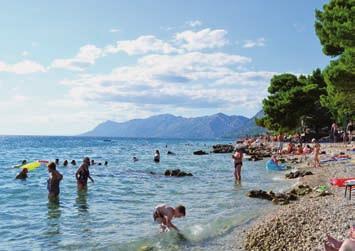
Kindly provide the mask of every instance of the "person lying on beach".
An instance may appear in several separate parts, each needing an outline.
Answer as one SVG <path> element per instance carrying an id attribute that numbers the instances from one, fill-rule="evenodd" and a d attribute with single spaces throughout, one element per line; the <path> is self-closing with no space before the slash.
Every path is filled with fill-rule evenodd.
<path id="1" fill-rule="evenodd" d="M 49 177 L 47 181 L 48 197 L 49 199 L 53 199 L 57 198 L 60 192 L 60 186 L 59 188 L 60 182 L 63 178 L 63 175 L 59 173 L 56 169 L 56 165 L 54 162 L 50 162 L 47 167 L 48 167 Z"/>
<path id="2" fill-rule="evenodd" d="M 324 243 L 325 249 L 325 251 L 354 251 L 355 249 L 355 225 L 353 225 L 350 230 L 349 236 L 348 240 L 347 238 L 344 242 L 338 240 L 334 238 L 329 235 L 327 235 L 327 238 Z"/>
<path id="3" fill-rule="evenodd" d="M 160 224 L 161 232 L 166 232 L 172 229 L 173 229 L 179 232 L 178 228 L 171 222 L 173 218 L 180 218 L 185 216 L 186 214 L 186 209 L 184 206 L 180 205 L 175 208 L 172 207 L 164 204 L 160 205 L 158 205 L 155 209 L 153 213 L 153 217 L 154 221 Z"/>
<path id="4" fill-rule="evenodd" d="M 94 184 L 94 181 L 90 175 L 89 169 L 90 163 L 90 159 L 87 157 L 85 157 L 83 161 L 83 164 L 80 166 L 75 175 L 77 182 L 77 186 L 79 190 L 85 189 L 87 186 L 87 182 L 89 178 Z"/>
<path id="5" fill-rule="evenodd" d="M 22 170 L 16 177 L 16 179 L 19 179 L 24 180 L 28 177 L 27 172 L 28 174 L 28 170 L 29 169 L 26 168 L 22 169 Z"/>

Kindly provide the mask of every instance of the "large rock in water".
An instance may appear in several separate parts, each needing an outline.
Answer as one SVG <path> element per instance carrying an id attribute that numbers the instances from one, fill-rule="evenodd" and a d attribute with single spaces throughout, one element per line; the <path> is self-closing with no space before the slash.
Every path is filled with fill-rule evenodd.
<path id="1" fill-rule="evenodd" d="M 172 169 L 174 170 L 167 169 L 164 174 L 166 176 L 182 177 L 189 176 L 194 176 L 191 173 L 187 173 L 183 171 L 182 171 L 179 169 Z"/>
<path id="2" fill-rule="evenodd" d="M 296 172 L 291 172 L 285 175 L 286 178 L 290 179 L 294 179 L 299 177 L 303 177 L 308 175 L 312 175 L 314 174 L 310 171 L 294 171 Z"/>
<path id="3" fill-rule="evenodd" d="M 234 151 L 234 146 L 230 144 L 216 144 L 218 145 L 213 145 L 213 153 L 233 153 Z"/>
<path id="4" fill-rule="evenodd" d="M 195 155 L 207 155 L 208 153 L 202 150 L 199 150 L 192 153 Z"/>
<path id="5" fill-rule="evenodd" d="M 297 200 L 297 195 L 293 193 L 277 193 L 271 192 L 273 191 L 268 192 L 261 190 L 252 190 L 248 192 L 247 196 L 254 198 L 258 198 L 267 200 L 271 201 L 276 204 L 284 205 L 289 204 L 290 200 L 291 201 Z"/>

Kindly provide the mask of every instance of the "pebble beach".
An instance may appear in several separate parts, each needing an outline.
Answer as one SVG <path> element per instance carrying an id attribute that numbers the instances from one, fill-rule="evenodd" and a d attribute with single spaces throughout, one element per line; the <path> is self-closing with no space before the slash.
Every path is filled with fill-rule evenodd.
<path id="1" fill-rule="evenodd" d="M 241 236 L 238 236 L 235 246 L 235 250 L 293 250 L 324 250 L 324 241 L 327 233 L 339 240 L 343 240 L 347 237 L 351 224 L 355 222 L 355 199 L 353 195 L 352 201 L 344 197 L 344 188 L 335 187 L 330 185 L 330 179 L 338 177 L 355 177 L 354 151 L 349 151 L 349 149 L 353 149 L 355 145 L 333 144 L 322 144 L 322 151 L 326 151 L 321 157 L 321 159 L 326 159 L 342 152 L 350 155 L 351 160 L 337 161 L 323 163 L 320 168 L 314 168 L 309 165 L 311 158 L 293 166 L 296 169 L 302 171 L 311 171 L 314 175 L 304 176 L 299 178 L 294 186 L 307 185 L 314 189 L 310 193 L 287 205 L 275 206 L 273 211 L 257 220 L 257 222 L 244 231 L 242 239 L 244 247 L 241 247 Z M 327 194 L 322 194 L 315 192 L 316 188 L 324 185 L 327 187 Z"/>

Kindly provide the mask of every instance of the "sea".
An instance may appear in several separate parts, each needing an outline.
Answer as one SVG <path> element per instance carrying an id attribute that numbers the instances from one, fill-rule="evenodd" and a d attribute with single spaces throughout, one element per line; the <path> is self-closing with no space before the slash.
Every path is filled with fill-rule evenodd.
<path id="1" fill-rule="evenodd" d="M 0 136 L 0 250 L 138 250 L 142 251 L 165 250 L 219 250 L 224 249 L 215 245 L 220 241 L 233 240 L 231 234 L 274 208 L 270 202 L 247 197 L 246 193 L 253 189 L 281 191 L 290 186 L 290 181 L 283 179 L 284 172 L 270 172 L 265 169 L 265 160 L 254 162 L 244 160 L 241 184 L 235 184 L 231 154 L 211 154 L 200 156 L 192 155 L 195 150 L 211 151 L 214 144 L 234 142 L 226 140 L 185 140 L 163 139 L 136 139 L 85 137 L 14 136 Z M 23 161 L 54 160 L 58 158 L 60 162 L 57 169 L 64 177 L 60 185 L 60 195 L 59 202 L 48 201 L 46 182 L 48 178 L 48 172 L 45 164 L 30 172 L 27 180 L 23 181 L 14 179 L 20 168 L 14 168 Z M 152 215 L 155 205 L 166 204 L 173 206 L 181 204 L 186 207 L 186 217 L 172 221 L 180 229 L 181 235 L 173 231 L 160 234 L 159 225 L 153 222 Z M 90 167 L 91 175 L 95 182 L 89 182 L 87 192 L 78 192 L 76 188 L 75 172 L 86 155 L 98 163 Z M 165 177 L 164 173 L 166 169 L 178 169 L 192 173 L 193 177 Z M 161 162 L 156 164 L 153 160 L 155 149 L 161 152 Z M 66 168 L 62 164 L 64 160 L 76 160 L 77 166 L 69 164 Z M 108 166 L 98 164 L 108 160 Z M 138 157 L 137 163 L 132 160 L 133 156 Z M 168 150 L 176 155 L 167 155 Z"/>

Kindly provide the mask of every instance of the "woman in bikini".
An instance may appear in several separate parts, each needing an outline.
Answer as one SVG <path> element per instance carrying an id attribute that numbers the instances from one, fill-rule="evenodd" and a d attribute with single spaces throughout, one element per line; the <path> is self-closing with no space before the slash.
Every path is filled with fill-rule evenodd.
<path id="1" fill-rule="evenodd" d="M 242 163 L 243 157 L 243 153 L 242 149 L 238 149 L 232 157 L 234 160 L 234 166 L 235 170 L 234 173 L 236 181 L 239 182 L 241 181 L 241 169 L 243 162 Z"/>

